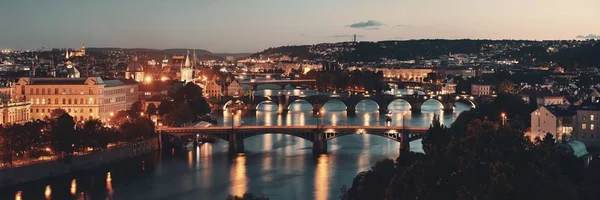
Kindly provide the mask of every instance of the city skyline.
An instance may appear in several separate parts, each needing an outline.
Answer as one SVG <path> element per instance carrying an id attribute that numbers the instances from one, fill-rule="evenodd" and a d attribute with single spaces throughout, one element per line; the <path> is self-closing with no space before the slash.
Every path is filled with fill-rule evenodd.
<path id="1" fill-rule="evenodd" d="M 100 2 L 40 1 L 7 1 L 0 3 L 0 18 L 10 20 L 0 20 L 0 26 L 6 27 L 0 37 L 0 49 L 4 49 L 77 48 L 83 43 L 90 47 L 151 48 L 159 49 L 176 48 L 198 48 L 217 53 L 257 52 L 270 47 L 350 41 L 355 33 L 359 40 L 368 41 L 420 39 L 518 39 L 539 40 L 600 39 L 600 28 L 597 24 L 600 13 L 593 11 L 600 6 L 600 2 L 591 0 L 555 1 L 529 0 L 525 2 L 515 0 L 482 2 L 472 0 L 444 1 L 435 0 L 423 1 L 382 1 L 372 2 L 335 0 L 324 2 L 314 0 L 302 1 L 219 1 L 209 0 L 195 1 L 183 0 L 175 2 L 153 1 L 104 1 Z M 566 9 L 577 5 L 579 9 Z"/>

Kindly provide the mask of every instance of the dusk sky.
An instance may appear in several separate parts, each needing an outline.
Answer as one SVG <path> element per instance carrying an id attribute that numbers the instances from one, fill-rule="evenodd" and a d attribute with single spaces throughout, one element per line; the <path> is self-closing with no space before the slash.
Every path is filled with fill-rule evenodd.
<path id="1" fill-rule="evenodd" d="M 594 0 L 307 0 L 116 0 L 0 0 L 0 48 L 23 49 L 78 47 L 84 42 L 88 47 L 159 48 L 200 48 L 215 52 L 256 52 L 269 47 L 330 42 L 349 41 L 353 34 L 360 35 L 358 39 L 371 41 L 433 38 L 456 39 L 466 38 L 481 39 L 574 39 L 578 36 L 593 38 L 600 34 L 600 0 Z"/>

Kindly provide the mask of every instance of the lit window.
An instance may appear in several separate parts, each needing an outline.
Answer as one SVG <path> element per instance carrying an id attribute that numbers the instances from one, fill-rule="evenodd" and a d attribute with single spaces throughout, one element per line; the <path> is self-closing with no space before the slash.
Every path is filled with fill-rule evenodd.
<path id="1" fill-rule="evenodd" d="M 590 130 L 594 130 L 594 124 L 591 124 L 590 126 Z"/>
<path id="2" fill-rule="evenodd" d="M 586 124 L 582 124 L 581 128 L 583 129 L 581 130 L 586 130 Z"/>
<path id="3" fill-rule="evenodd" d="M 590 115 L 590 121 L 594 121 L 594 115 Z"/>

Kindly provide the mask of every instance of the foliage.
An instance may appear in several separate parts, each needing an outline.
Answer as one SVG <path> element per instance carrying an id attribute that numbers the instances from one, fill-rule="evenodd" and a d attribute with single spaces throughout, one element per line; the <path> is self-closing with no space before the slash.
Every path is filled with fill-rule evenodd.
<path id="1" fill-rule="evenodd" d="M 146 109 L 146 113 L 147 112 L 149 116 L 156 115 L 157 113 L 157 108 L 155 104 L 154 103 L 150 103 L 150 105 L 149 103 Z"/>
<path id="2" fill-rule="evenodd" d="M 600 173 L 596 173 L 594 169 L 584 169 L 583 160 L 576 157 L 571 153 L 556 148 L 555 139 L 549 134 L 544 139 L 536 138 L 534 143 L 525 137 L 523 128 L 514 128 L 528 122 L 523 119 L 514 118 L 526 112 L 517 109 L 525 109 L 528 105 L 515 96 L 509 95 L 499 95 L 499 99 L 490 103 L 485 103 L 475 109 L 461 113 L 450 129 L 443 127 L 435 117 L 422 143 L 426 154 L 408 154 L 397 159 L 396 163 L 390 166 L 389 160 L 381 161 L 389 163 L 383 167 L 379 162 L 370 170 L 357 175 L 351 187 L 342 191 L 342 199 L 596 199 L 600 193 L 592 189 L 600 186 Z M 501 112 L 505 112 L 516 121 L 502 127 L 499 116 Z"/>
<path id="3" fill-rule="evenodd" d="M 171 101 L 167 99 L 163 99 L 159 105 L 157 109 L 158 113 L 158 115 L 163 116 L 169 113 L 174 107 L 174 103 Z"/>

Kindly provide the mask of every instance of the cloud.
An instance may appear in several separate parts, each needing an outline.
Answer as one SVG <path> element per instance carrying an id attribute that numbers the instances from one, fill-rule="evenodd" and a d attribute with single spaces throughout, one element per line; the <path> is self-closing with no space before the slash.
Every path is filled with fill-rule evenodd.
<path id="1" fill-rule="evenodd" d="M 360 22 L 348 25 L 345 27 L 354 28 L 372 30 L 376 30 L 380 28 L 378 27 L 385 26 L 383 23 L 375 20 L 369 20 L 365 22 Z"/>
<path id="2" fill-rule="evenodd" d="M 395 25 L 394 28 L 411 28 L 411 26 L 409 25 L 405 25 L 401 24 L 399 25 Z"/>
<path id="3" fill-rule="evenodd" d="M 592 34 L 590 34 L 586 36 L 582 35 L 579 35 L 575 38 L 580 39 L 592 39 L 596 40 L 600 39 L 600 35 Z"/>
<path id="4" fill-rule="evenodd" d="M 328 37 L 337 38 L 353 38 L 354 36 L 355 35 L 347 34 L 340 34 L 336 35 L 332 35 Z M 363 38 L 366 36 L 364 35 L 356 35 L 357 38 Z"/>

